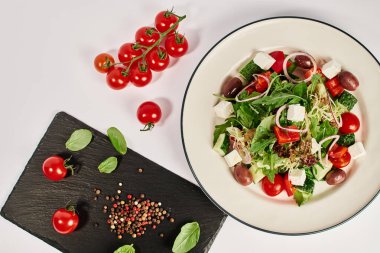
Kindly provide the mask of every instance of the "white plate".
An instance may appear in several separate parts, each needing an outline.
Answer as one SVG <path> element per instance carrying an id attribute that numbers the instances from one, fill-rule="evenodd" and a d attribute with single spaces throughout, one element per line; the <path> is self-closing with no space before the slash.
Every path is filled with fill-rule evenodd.
<path id="1" fill-rule="evenodd" d="M 336 28 L 318 21 L 301 18 L 287 17 L 280 17 L 253 22 L 230 33 L 216 44 L 199 63 L 189 82 L 182 107 L 182 130 L 183 146 L 190 166 L 195 177 L 205 193 L 217 206 L 231 216 L 249 226 L 272 233 L 295 235 L 319 232 L 343 223 L 358 213 L 373 200 L 380 190 L 380 148 L 378 142 L 380 138 L 380 109 L 379 105 L 380 85 L 380 67 L 377 61 L 366 48 L 348 34 Z M 223 158 L 212 150 L 212 139 L 215 122 L 213 107 L 218 100 L 212 94 L 219 93 L 222 83 L 228 75 L 232 75 L 256 50 L 267 50 L 287 47 L 294 48 L 305 51 L 318 58 L 322 57 L 333 58 L 342 64 L 343 68 L 351 71 L 359 78 L 360 86 L 355 94 L 359 100 L 359 104 L 355 109 L 361 117 L 361 131 L 357 137 L 363 141 L 368 155 L 355 161 L 349 170 L 347 180 L 339 186 L 327 187 L 325 183 L 317 183 L 313 199 L 300 208 L 283 191 L 278 197 L 270 198 L 263 193 L 259 184 L 243 187 L 235 181 Z"/>

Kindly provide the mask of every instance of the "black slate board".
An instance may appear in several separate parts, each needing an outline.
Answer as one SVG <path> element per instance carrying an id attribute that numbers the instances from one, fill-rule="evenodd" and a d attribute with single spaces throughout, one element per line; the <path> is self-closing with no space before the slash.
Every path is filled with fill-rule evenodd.
<path id="1" fill-rule="evenodd" d="M 129 149 L 127 154 L 122 158 L 119 167 L 111 174 L 100 174 L 97 167 L 100 162 L 109 156 L 117 154 L 110 143 L 108 137 L 67 114 L 61 111 L 55 117 L 31 158 L 1 211 L 2 216 L 30 233 L 63 252 L 72 252 L 111 253 L 120 246 L 133 243 L 137 253 L 154 252 L 171 252 L 172 244 L 182 225 L 191 221 L 198 221 L 201 229 L 201 235 L 198 245 L 190 252 L 207 252 L 227 216 L 214 206 L 198 187 L 133 151 Z M 125 197 L 126 193 L 136 194 L 145 193 L 147 198 L 157 201 L 161 201 L 164 208 L 171 209 L 172 216 L 176 218 L 174 223 L 164 221 L 155 231 L 147 227 L 147 233 L 141 237 L 134 239 L 129 236 L 124 236 L 122 240 L 117 239 L 115 234 L 111 233 L 106 222 L 106 215 L 102 212 L 104 204 L 109 203 L 105 200 L 105 196 L 111 194 L 115 195 L 118 188 L 124 190 L 121 195 Z M 93 131 L 94 137 L 90 145 L 81 151 L 72 153 L 73 159 L 80 167 L 78 174 L 68 177 L 61 181 L 57 182 L 50 181 L 43 176 L 41 166 L 44 160 L 52 154 L 71 155 L 65 149 L 65 142 L 74 130 L 80 128 L 85 128 Z M 77 203 L 81 221 L 76 231 L 68 235 L 61 235 L 55 232 L 51 225 L 52 215 L 56 209 L 63 207 L 70 200 Z M 102 193 L 97 201 L 93 200 L 95 195 L 94 188 L 102 189 Z M 137 168 L 144 168 L 144 173 L 138 173 Z M 159 236 L 160 232 L 165 234 L 164 239 Z M 123 183 L 122 187 L 117 186 L 119 182 Z M 95 228 L 94 223 L 98 223 L 99 227 Z"/>

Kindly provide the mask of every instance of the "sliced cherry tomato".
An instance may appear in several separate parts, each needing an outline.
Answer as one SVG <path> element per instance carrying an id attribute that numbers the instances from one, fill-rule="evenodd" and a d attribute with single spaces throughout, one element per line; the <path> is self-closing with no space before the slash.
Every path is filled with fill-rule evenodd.
<path id="1" fill-rule="evenodd" d="M 343 146 L 341 146 L 337 144 L 335 144 L 330 150 L 328 153 L 329 158 L 333 159 L 337 159 L 342 157 L 348 150 L 348 148 Z"/>
<path id="2" fill-rule="evenodd" d="M 123 63 L 125 66 L 129 66 L 130 61 L 134 58 L 140 56 L 143 52 L 143 51 L 139 46 L 138 44 L 134 43 L 125 43 L 119 48 L 118 55 L 119 61 Z"/>
<path id="3" fill-rule="evenodd" d="M 255 90 L 255 85 L 252 85 L 248 87 L 244 90 L 247 91 L 248 95 L 252 94 Z"/>
<path id="4" fill-rule="evenodd" d="M 350 112 L 346 112 L 341 115 L 342 121 L 342 127 L 338 130 L 342 133 L 347 134 L 354 133 L 358 131 L 360 127 L 360 122 L 357 116 L 354 114 Z"/>
<path id="5" fill-rule="evenodd" d="M 274 126 L 274 132 L 276 136 L 277 140 L 279 144 L 291 143 L 292 142 L 299 141 L 300 139 L 300 133 L 298 132 L 292 132 L 281 129 L 278 126 Z M 295 126 L 290 126 L 286 128 L 293 129 L 297 129 L 297 127 Z"/>
<path id="6" fill-rule="evenodd" d="M 310 68 L 304 75 L 305 79 L 309 78 L 311 75 L 313 71 L 313 68 Z M 325 77 L 322 72 L 321 68 L 318 67 L 316 73 L 317 74 L 319 74 L 323 76 L 321 77 Z"/>
<path id="7" fill-rule="evenodd" d="M 287 193 L 287 194 L 289 197 L 294 195 L 295 189 L 289 179 L 288 173 L 286 173 L 283 179 L 284 181 L 284 188 Z"/>
<path id="8" fill-rule="evenodd" d="M 97 55 L 94 60 L 94 65 L 97 71 L 101 73 L 106 73 L 108 72 L 110 68 L 109 66 L 115 63 L 115 61 L 112 55 L 106 53 L 102 53 L 98 55 Z"/>
<path id="9" fill-rule="evenodd" d="M 139 107 L 137 111 L 137 117 L 140 122 L 146 126 L 140 131 L 145 131 L 150 130 L 153 128 L 156 123 L 160 121 L 162 114 L 161 110 L 158 104 L 155 103 L 151 101 L 147 101 L 147 102 L 142 103 Z"/>
<path id="10" fill-rule="evenodd" d="M 129 81 L 129 76 L 124 76 L 123 74 L 124 68 L 119 67 L 115 67 L 107 73 L 107 75 L 106 80 L 108 85 L 113 89 L 118 90 L 122 89 L 126 87 Z"/>
<path id="11" fill-rule="evenodd" d="M 61 234 L 68 234 L 73 232 L 77 227 L 79 223 L 79 218 L 75 211 L 75 207 L 71 206 L 67 206 L 69 207 L 59 209 L 53 214 L 52 221 L 53 226 L 56 231 Z"/>
<path id="12" fill-rule="evenodd" d="M 263 77 L 259 76 L 255 82 L 255 90 L 260 93 L 261 93 L 265 92 L 268 88 L 269 84 Z M 268 78 L 269 81 L 272 73 L 269 71 L 266 72 L 262 74 L 262 75 Z"/>
<path id="13" fill-rule="evenodd" d="M 150 51 L 147 55 L 147 58 L 146 58 L 148 65 L 152 71 L 162 71 L 167 68 L 170 62 L 170 58 L 166 51 L 166 49 L 162 47 L 158 47 L 160 48 L 155 48 Z"/>
<path id="14" fill-rule="evenodd" d="M 325 85 L 328 90 L 333 97 L 335 97 L 341 95 L 344 91 L 344 89 L 340 84 L 339 78 L 337 76 L 327 81 Z"/>
<path id="15" fill-rule="evenodd" d="M 135 40 L 141 45 L 146 46 L 148 47 L 153 45 L 158 39 L 159 41 L 160 36 L 157 30 L 153 27 L 140 27 L 142 28 L 138 29 L 135 35 Z"/>
<path id="16" fill-rule="evenodd" d="M 187 52 L 188 48 L 188 44 L 187 40 L 184 36 L 184 35 L 177 33 L 174 34 L 169 36 L 168 37 L 165 42 L 165 47 L 169 55 L 177 58 L 182 56 Z"/>
<path id="17" fill-rule="evenodd" d="M 349 152 L 346 152 L 344 155 L 339 158 L 333 159 L 329 159 L 333 165 L 335 167 L 340 169 L 341 168 L 345 167 L 349 164 L 351 160 L 351 156 Z"/>
<path id="18" fill-rule="evenodd" d="M 130 71 L 129 76 L 131 81 L 135 86 L 140 87 L 147 86 L 145 85 L 149 84 L 152 79 L 152 73 L 148 66 L 143 64 L 138 64 L 137 66 L 133 67 Z"/>
<path id="19" fill-rule="evenodd" d="M 271 68 L 277 73 L 281 73 L 283 70 L 283 64 L 285 57 L 284 52 L 282 51 L 275 51 L 270 53 L 270 55 L 276 60 L 274 64 L 273 64 Z"/>
<path id="20" fill-rule="evenodd" d="M 265 193 L 269 196 L 275 196 L 281 193 L 284 187 L 284 185 L 283 178 L 278 174 L 276 174 L 273 182 L 272 184 L 268 178 L 269 177 L 264 177 L 264 179 L 262 181 L 262 188 Z"/>
<path id="21" fill-rule="evenodd" d="M 158 31 L 162 33 L 166 32 L 166 31 L 178 21 L 178 17 L 174 15 L 171 11 L 162 11 L 158 13 L 155 18 L 155 25 Z M 178 24 L 177 26 L 168 34 L 172 34 L 178 28 Z"/>
<path id="22" fill-rule="evenodd" d="M 49 179 L 55 181 L 59 181 L 66 177 L 67 173 L 68 169 L 69 170 L 73 173 L 74 169 L 73 166 L 68 164 L 68 159 L 66 160 L 59 156 L 51 156 L 45 160 L 42 166 L 42 170 L 44 175 Z"/>

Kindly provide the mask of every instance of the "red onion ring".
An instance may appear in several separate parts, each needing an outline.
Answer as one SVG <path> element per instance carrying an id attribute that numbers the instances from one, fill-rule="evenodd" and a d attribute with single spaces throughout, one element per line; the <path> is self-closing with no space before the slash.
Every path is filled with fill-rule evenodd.
<path id="1" fill-rule="evenodd" d="M 309 123 L 307 119 L 307 115 L 305 111 L 305 121 L 306 125 L 304 129 L 293 129 L 282 127 L 280 124 L 280 120 L 281 112 L 289 106 L 287 105 L 283 105 L 283 106 L 279 108 L 276 114 L 275 121 L 276 124 L 280 129 L 285 130 L 289 132 L 291 132 L 306 133 L 308 131 L 309 127 Z"/>
<path id="2" fill-rule="evenodd" d="M 284 74 L 288 80 L 294 83 L 307 82 L 309 82 L 312 78 L 312 76 L 316 73 L 317 69 L 317 64 L 314 58 L 310 55 L 306 53 L 300 52 L 294 52 L 296 53 L 289 54 L 284 60 L 283 64 L 283 68 Z M 300 55 L 305 56 L 309 58 L 313 64 L 313 71 L 311 75 L 307 78 L 303 80 L 300 80 L 298 81 L 294 79 L 288 74 L 287 67 L 287 62 L 293 57 L 297 56 Z"/>
<path id="3" fill-rule="evenodd" d="M 319 160 L 322 162 L 321 151 L 322 144 L 327 141 L 330 140 L 334 139 L 334 140 L 330 145 L 328 149 L 328 151 L 330 151 L 332 147 L 336 144 L 340 137 L 339 135 L 334 135 L 327 137 L 321 140 L 318 144 L 319 144 L 318 155 Z M 325 159 L 324 163 L 326 164 L 328 160 L 328 156 L 327 153 Z"/>
<path id="4" fill-rule="evenodd" d="M 333 102 L 335 106 L 335 104 L 332 100 L 330 96 L 331 95 L 326 95 L 328 96 L 328 100 L 329 108 L 334 120 L 336 123 L 338 127 L 338 128 L 342 127 L 342 121 L 340 115 L 339 117 L 339 121 L 338 119 L 334 113 L 333 111 L 332 104 Z"/>

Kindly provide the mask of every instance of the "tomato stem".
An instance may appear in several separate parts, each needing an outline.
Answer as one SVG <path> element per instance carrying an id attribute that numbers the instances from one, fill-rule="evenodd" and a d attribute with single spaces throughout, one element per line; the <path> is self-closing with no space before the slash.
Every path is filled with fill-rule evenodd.
<path id="1" fill-rule="evenodd" d="M 140 129 L 140 131 L 149 131 L 153 129 L 155 125 L 153 124 L 155 123 L 150 122 L 146 124 L 143 129 Z"/>
<path id="2" fill-rule="evenodd" d="M 169 29 L 162 33 L 158 32 L 160 36 L 160 38 L 152 45 L 148 47 L 146 47 L 136 43 L 136 44 L 139 48 L 143 48 L 146 49 L 141 55 L 134 58 L 130 61 L 122 62 L 118 62 L 110 65 L 109 67 L 111 67 L 115 65 L 125 64 L 129 63 L 128 65 L 122 73 L 125 76 L 127 76 L 131 67 L 133 63 L 141 59 L 145 60 L 146 56 L 153 48 L 158 47 L 163 39 L 176 28 L 178 24 L 186 18 L 186 15 L 180 16 L 179 16 L 175 14 L 171 11 L 166 11 L 173 15 L 174 15 L 179 18 L 178 19 L 173 25 L 169 27 Z"/>

